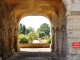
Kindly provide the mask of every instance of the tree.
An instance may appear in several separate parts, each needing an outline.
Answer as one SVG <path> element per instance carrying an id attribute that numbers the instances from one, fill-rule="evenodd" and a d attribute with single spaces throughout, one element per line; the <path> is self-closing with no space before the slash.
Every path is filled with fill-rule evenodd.
<path id="1" fill-rule="evenodd" d="M 24 24 L 22 27 L 22 34 L 25 34 L 26 28 Z"/>
<path id="2" fill-rule="evenodd" d="M 34 32 L 34 28 L 30 27 L 26 28 L 26 34 L 29 34 L 30 32 Z"/>
<path id="3" fill-rule="evenodd" d="M 19 28 L 19 34 L 22 34 L 22 24 L 20 22 L 20 26 L 19 24 L 20 27 Z"/>
<path id="4" fill-rule="evenodd" d="M 19 34 L 25 34 L 26 30 L 25 24 L 24 26 L 22 23 L 20 23 L 19 28 Z"/>
<path id="5" fill-rule="evenodd" d="M 45 37 L 45 33 L 43 32 L 39 32 L 39 38 L 44 37 Z"/>
<path id="6" fill-rule="evenodd" d="M 37 31 L 39 35 L 40 32 L 44 32 L 46 36 L 50 36 L 50 28 L 48 24 L 47 23 L 43 23 L 40 27 L 40 29 L 39 27 Z"/>

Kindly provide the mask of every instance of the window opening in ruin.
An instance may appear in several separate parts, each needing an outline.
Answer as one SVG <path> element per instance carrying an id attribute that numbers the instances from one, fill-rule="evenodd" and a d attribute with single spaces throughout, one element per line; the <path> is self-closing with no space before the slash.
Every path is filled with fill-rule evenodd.
<path id="1" fill-rule="evenodd" d="M 19 40 L 20 50 L 23 51 L 27 51 L 32 52 L 30 51 L 34 52 L 33 51 L 35 52 L 46 51 L 50 52 L 52 50 L 50 49 L 51 39 L 50 26 L 51 28 L 49 19 L 45 18 L 47 17 L 41 16 L 27 16 L 23 18 L 22 18 L 19 24 L 19 35 L 18 42 Z"/>

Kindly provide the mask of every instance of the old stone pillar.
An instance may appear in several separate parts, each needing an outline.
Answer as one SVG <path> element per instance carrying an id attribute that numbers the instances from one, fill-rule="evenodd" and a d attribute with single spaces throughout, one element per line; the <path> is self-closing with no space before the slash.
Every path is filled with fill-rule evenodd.
<path id="1" fill-rule="evenodd" d="M 53 26 L 51 30 L 52 34 L 51 38 L 52 37 L 51 44 L 50 48 L 51 46 L 51 51 L 54 52 L 54 34 L 55 30 L 54 32 L 54 27 Z"/>
<path id="2" fill-rule="evenodd" d="M 14 47 L 16 52 L 20 51 L 19 47 L 18 36 L 18 28 L 19 27 L 15 28 L 14 33 Z"/>
<path id="3" fill-rule="evenodd" d="M 15 13 L 15 11 L 13 11 L 10 17 L 11 17 L 11 19 L 14 29 L 13 33 L 14 39 L 14 45 L 13 43 L 15 51 L 16 52 L 20 51 L 19 47 L 18 38 L 18 27 L 19 29 L 17 19 Z"/>
<path id="4" fill-rule="evenodd" d="M 56 52 L 57 54 L 58 50 L 58 41 L 59 33 L 59 29 L 57 28 L 54 33 L 54 52 Z"/>

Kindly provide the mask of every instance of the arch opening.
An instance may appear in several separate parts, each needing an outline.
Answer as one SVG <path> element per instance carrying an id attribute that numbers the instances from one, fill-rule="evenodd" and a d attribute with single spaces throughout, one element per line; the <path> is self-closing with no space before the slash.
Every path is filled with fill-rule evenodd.
<path id="1" fill-rule="evenodd" d="M 20 20 L 19 27 L 19 39 L 18 37 L 19 41 L 20 49 L 22 51 L 30 51 L 34 52 L 32 51 L 37 52 L 46 52 L 44 51 L 49 52 L 51 51 L 50 46 L 52 38 L 51 37 L 51 24 L 48 18 L 47 18 L 43 16 L 26 16 L 24 17 Z M 22 48 L 27 48 L 25 50 Z M 37 49 L 32 49 L 35 48 Z M 29 50 L 30 49 L 32 50 Z"/>

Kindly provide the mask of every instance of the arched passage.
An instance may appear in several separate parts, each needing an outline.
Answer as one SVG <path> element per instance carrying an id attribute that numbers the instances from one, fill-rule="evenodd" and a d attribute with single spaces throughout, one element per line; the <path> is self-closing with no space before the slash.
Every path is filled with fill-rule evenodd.
<path id="1" fill-rule="evenodd" d="M 33 2 L 34 7 L 30 5 L 31 8 L 31 12 L 29 9 L 30 9 L 28 6 L 27 8 L 24 6 L 25 5 L 21 3 L 14 8 L 11 14 L 14 15 L 15 15 L 16 18 L 15 19 L 17 20 L 17 24 L 18 24 L 21 18 L 27 15 L 29 16 L 30 15 L 42 15 L 48 17 L 50 19 L 52 30 L 52 41 L 51 48 L 54 53 L 55 51 L 55 54 L 60 56 L 59 59 L 66 59 L 67 55 L 67 54 L 65 52 L 67 52 L 66 50 L 63 49 L 65 49 L 67 48 L 67 45 L 64 45 L 68 43 L 67 42 L 66 39 L 63 39 L 67 37 L 66 32 L 66 18 L 65 13 L 66 15 L 66 10 L 63 2 L 61 1 L 59 4 L 58 8 L 55 8 L 46 3 L 47 4 L 44 4 L 45 2 L 42 3 L 41 1 L 42 4 L 35 6 L 35 5 Z M 65 32 L 63 33 L 62 31 L 65 27 Z M 61 51 L 64 51 L 62 50 L 66 51 L 64 52 Z M 22 7 L 19 6 L 23 5 L 22 6 Z M 65 26 L 64 27 L 64 28 L 61 27 Z M 36 1 L 35 3 L 37 4 Z M 23 8 L 25 7 L 25 9 Z M 65 33 L 65 37 L 64 35 Z M 66 43 L 64 44 L 62 43 Z M 65 54 L 65 56 L 63 55 Z M 18 8 L 19 7 L 21 8 Z M 64 48 L 62 49 L 64 50 L 61 49 Z"/>

